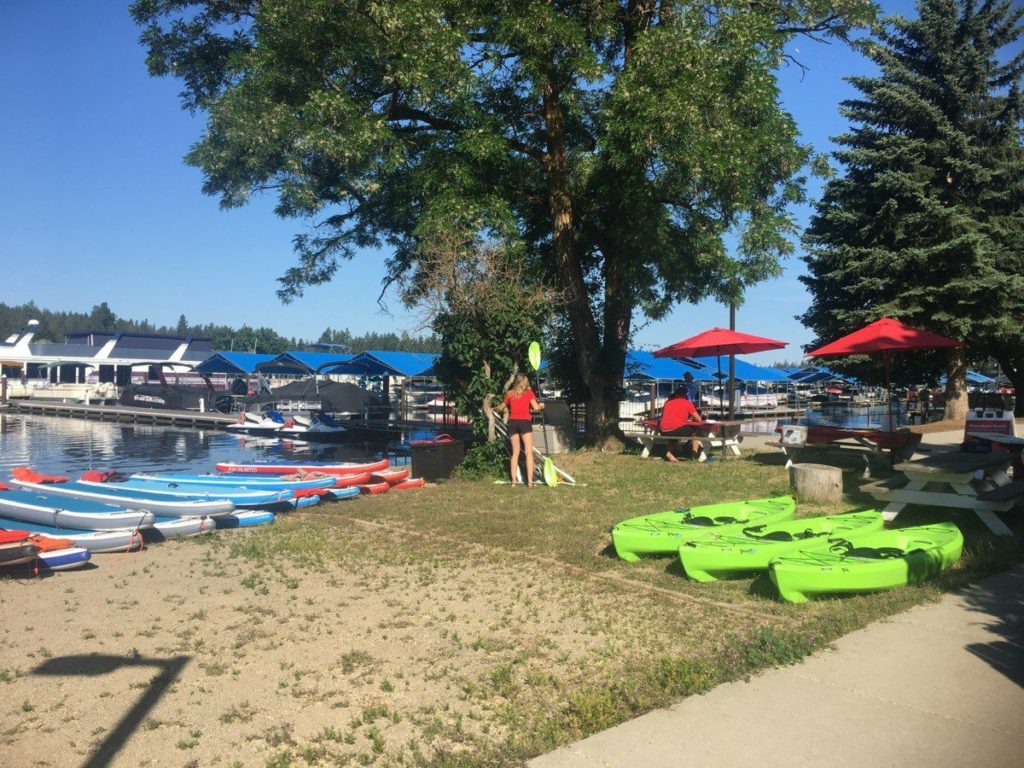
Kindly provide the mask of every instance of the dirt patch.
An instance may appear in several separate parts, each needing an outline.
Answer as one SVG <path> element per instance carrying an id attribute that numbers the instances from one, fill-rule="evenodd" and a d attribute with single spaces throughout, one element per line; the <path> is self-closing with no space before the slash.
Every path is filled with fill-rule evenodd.
<path id="1" fill-rule="evenodd" d="M 715 605 L 683 604 L 604 581 L 598 589 L 588 588 L 559 569 L 446 545 L 447 554 L 433 552 L 422 558 L 404 557 L 401 533 L 334 520 L 333 524 L 289 522 L 298 538 L 310 533 L 331 538 L 336 557 L 303 561 L 264 550 L 260 531 L 221 532 L 203 542 L 166 543 L 139 554 L 96 556 L 97 568 L 45 578 L 0 581 L 5 615 L 0 630 L 4 645 L 0 742 L 7 767 L 81 765 L 100 752 L 116 766 L 280 765 L 415 764 L 442 752 L 470 751 L 478 738 L 501 742 L 514 719 L 538 717 L 568 690 L 617 679 L 626 665 L 657 663 L 658 658 L 686 656 L 735 619 Z"/>

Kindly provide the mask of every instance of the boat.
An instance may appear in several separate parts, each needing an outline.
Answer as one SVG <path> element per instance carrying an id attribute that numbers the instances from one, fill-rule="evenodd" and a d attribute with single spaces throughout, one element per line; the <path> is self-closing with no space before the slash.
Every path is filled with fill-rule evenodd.
<path id="1" fill-rule="evenodd" d="M 15 468 L 12 472 L 14 478 L 12 482 L 20 487 L 50 496 L 55 495 L 114 505 L 131 510 L 145 510 L 159 515 L 180 516 L 215 516 L 232 512 L 236 506 L 230 501 L 221 499 L 194 499 L 168 496 L 129 488 L 117 488 L 104 484 L 100 487 L 69 480 L 62 482 L 33 482 L 21 477 L 46 478 L 33 472 L 19 472 L 22 468 Z"/>
<path id="2" fill-rule="evenodd" d="M 148 543 L 155 543 L 192 537 L 211 532 L 216 529 L 216 518 L 198 517 L 164 516 L 157 516 L 156 521 L 152 527 L 142 530 L 143 539 Z"/>
<path id="3" fill-rule="evenodd" d="M 289 502 L 293 497 L 293 491 L 269 488 L 259 489 L 249 489 L 223 484 L 208 485 L 168 483 L 160 484 L 136 480 L 130 477 L 123 479 L 98 481 L 83 479 L 91 473 L 87 473 L 78 483 L 105 491 L 128 492 L 141 491 L 146 499 L 153 496 L 175 499 L 185 498 L 195 500 L 228 500 L 237 508 L 248 508 L 269 507 Z"/>
<path id="4" fill-rule="evenodd" d="M 766 499 L 721 503 L 656 513 L 629 519 L 614 526 L 611 532 L 613 544 L 619 557 L 629 562 L 635 562 L 643 555 L 675 555 L 683 542 L 706 532 L 713 527 L 720 533 L 738 531 L 753 524 L 775 522 L 790 518 L 795 512 L 795 499 L 787 496 Z"/>
<path id="5" fill-rule="evenodd" d="M 0 515 L 13 520 L 65 529 L 101 531 L 114 530 L 134 530 L 153 525 L 154 514 L 145 510 L 128 510 L 123 507 L 87 500 L 50 495 L 47 488 L 41 492 L 13 489 L 0 491 Z"/>
<path id="6" fill-rule="evenodd" d="M 242 462 L 225 461 L 215 464 L 217 471 L 225 474 L 246 475 L 256 474 L 263 475 L 286 475 L 318 473 L 330 475 L 347 475 L 378 471 L 387 469 L 390 463 L 387 458 L 365 462 L 284 462 L 280 461 Z"/>
<path id="7" fill-rule="evenodd" d="M 420 476 L 419 478 L 412 478 L 401 481 L 392 485 L 391 490 L 401 490 L 424 487 L 426 480 Z"/>
<path id="8" fill-rule="evenodd" d="M 122 552 L 142 549 L 145 543 L 139 530 L 115 530 L 93 531 L 69 529 L 35 523 L 30 523 L 0 516 L 0 530 L 26 530 L 39 539 L 58 540 L 62 542 L 71 541 L 74 546 L 86 549 L 92 553 Z"/>
<path id="9" fill-rule="evenodd" d="M 772 560 L 769 573 L 783 600 L 793 603 L 801 603 L 816 595 L 873 592 L 921 582 L 949 568 L 959 560 L 963 550 L 963 536 L 955 524 L 946 522 L 937 524 L 879 531 L 836 539 L 821 547 L 791 551 Z"/>
<path id="10" fill-rule="evenodd" d="M 337 442 L 343 440 L 348 430 L 327 413 L 314 413 L 311 418 L 311 423 L 307 425 L 300 424 L 296 419 L 292 426 L 283 426 L 277 434 L 283 438 L 300 440 L 312 442 Z"/>
<path id="11" fill-rule="evenodd" d="M 389 483 L 385 482 L 370 482 L 356 486 L 361 493 L 369 495 L 375 495 L 387 492 L 391 487 Z"/>
<path id="12" fill-rule="evenodd" d="M 91 560 L 91 553 L 87 549 L 73 546 L 59 549 L 40 550 L 36 559 L 41 570 L 54 571 L 61 571 L 75 569 L 85 566 Z"/>
<path id="13" fill-rule="evenodd" d="M 811 547 L 818 543 L 827 546 L 830 538 L 874 531 L 882 529 L 884 521 L 879 511 L 869 510 L 839 515 L 797 519 L 751 525 L 734 532 L 707 532 L 685 542 L 679 548 L 680 561 L 687 576 L 695 581 L 710 582 L 724 575 L 767 570 L 773 558 L 792 550 Z"/>
<path id="14" fill-rule="evenodd" d="M 242 434 L 257 437 L 276 437 L 283 429 L 293 427 L 297 424 L 293 419 L 286 419 L 280 412 L 271 410 L 262 416 L 258 415 L 254 418 L 246 412 L 242 412 L 237 423 L 224 426 L 225 431 L 235 434 Z"/>
<path id="15" fill-rule="evenodd" d="M 30 534 L 23 530 L 5 530 L 0 532 L 0 566 L 12 566 L 26 563 L 36 558 L 38 548 L 30 539 Z"/>
<path id="16" fill-rule="evenodd" d="M 330 489 L 328 497 L 333 500 L 340 500 L 357 497 L 361 495 L 360 488 L 362 484 L 358 485 L 353 485 L 342 488 Z"/>
<path id="17" fill-rule="evenodd" d="M 156 474 L 134 473 L 128 476 L 133 480 L 156 485 L 191 485 L 218 486 L 223 485 L 243 489 L 270 489 L 293 490 L 309 488 L 330 488 L 335 486 L 339 477 L 326 475 L 297 479 L 287 479 L 283 477 L 263 476 L 246 476 L 214 474 Z"/>
<path id="18" fill-rule="evenodd" d="M 272 523 L 276 520 L 276 516 L 273 512 L 265 511 L 244 511 L 218 517 L 214 519 L 217 528 L 229 528 L 249 527 L 259 525 Z"/>

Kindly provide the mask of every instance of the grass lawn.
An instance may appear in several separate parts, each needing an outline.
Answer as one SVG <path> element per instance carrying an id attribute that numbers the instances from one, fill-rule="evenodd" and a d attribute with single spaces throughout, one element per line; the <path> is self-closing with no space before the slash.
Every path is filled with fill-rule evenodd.
<path id="1" fill-rule="evenodd" d="M 516 763 L 659 706 L 774 665 L 790 663 L 867 623 L 933 600 L 943 592 L 1022 560 L 1021 538 L 995 539 L 972 514 L 909 509 L 898 518 L 900 526 L 953 518 L 966 534 L 965 554 L 958 566 L 933 583 L 878 594 L 819 600 L 798 607 L 780 602 L 767 575 L 699 584 L 686 580 L 676 557 L 628 564 L 615 557 L 608 530 L 616 522 L 639 514 L 708 503 L 788 494 L 788 474 L 778 453 L 760 453 L 729 461 L 672 464 L 625 455 L 579 452 L 558 460 L 584 486 L 534 490 L 458 479 L 433 487 L 323 506 L 233 539 L 213 539 L 214 546 L 229 546 L 231 556 L 259 563 L 265 573 L 358 574 L 367 588 L 393 596 L 396 609 L 379 631 L 421 650 L 402 669 L 406 694 L 378 691 L 379 705 L 396 717 L 359 724 L 364 742 L 370 729 L 371 758 L 384 764 L 503 765 Z M 860 465 L 844 472 L 847 493 L 840 509 L 800 503 L 797 516 L 871 508 L 872 501 L 858 494 Z M 345 761 L 362 750 L 319 740 L 315 759 Z M 295 742 L 280 753 L 281 760 L 298 759 L 312 744 Z M 393 681 L 399 675 L 386 658 L 377 658 L 379 676 Z"/>

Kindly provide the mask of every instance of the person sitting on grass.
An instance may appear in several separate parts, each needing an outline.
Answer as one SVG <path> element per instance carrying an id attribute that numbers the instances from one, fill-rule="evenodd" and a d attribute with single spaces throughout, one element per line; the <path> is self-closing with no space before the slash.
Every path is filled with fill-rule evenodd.
<path id="1" fill-rule="evenodd" d="M 690 445 L 692 458 L 699 459 L 703 448 L 700 440 L 695 437 L 695 430 L 689 423 L 704 421 L 689 397 L 685 386 L 676 390 L 666 401 L 663 407 L 659 424 L 659 433 L 664 436 L 691 436 Z M 673 452 L 677 447 L 677 441 L 672 441 L 668 444 L 664 460 L 671 462 L 678 462 Z"/>

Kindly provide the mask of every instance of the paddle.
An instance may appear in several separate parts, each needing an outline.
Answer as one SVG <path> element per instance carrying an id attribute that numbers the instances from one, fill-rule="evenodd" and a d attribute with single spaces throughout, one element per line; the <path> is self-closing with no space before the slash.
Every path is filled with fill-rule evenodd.
<path id="1" fill-rule="evenodd" d="M 544 435 L 544 440 L 545 454 L 542 471 L 543 480 L 548 486 L 553 487 L 557 484 L 558 476 L 552 460 L 549 455 L 549 451 L 548 438 L 546 430 L 546 422 L 544 416 L 544 409 L 541 410 L 542 424 L 542 428 Z M 539 377 L 539 370 L 541 366 L 541 348 L 539 342 L 535 341 L 529 345 L 528 352 L 528 358 L 530 365 L 538 375 L 536 378 L 537 382 L 537 391 L 540 392 Z"/>

